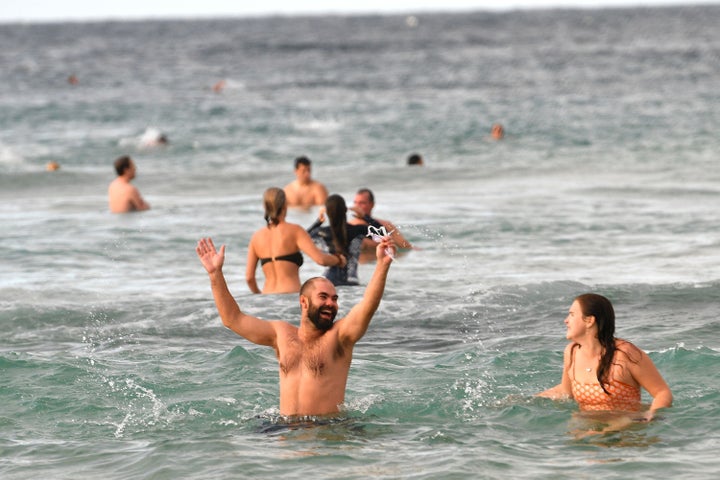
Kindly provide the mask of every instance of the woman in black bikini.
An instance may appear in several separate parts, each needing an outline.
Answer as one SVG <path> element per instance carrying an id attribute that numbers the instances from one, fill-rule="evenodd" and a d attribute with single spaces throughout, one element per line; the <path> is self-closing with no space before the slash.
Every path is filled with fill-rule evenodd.
<path id="1" fill-rule="evenodd" d="M 263 196 L 265 215 L 267 225 L 254 233 L 249 243 L 246 272 L 246 281 L 252 293 L 294 293 L 299 292 L 301 284 L 299 276 L 299 269 L 303 262 L 302 252 L 308 255 L 317 263 L 324 266 L 344 266 L 347 260 L 344 256 L 324 253 L 316 247 L 308 233 L 300 226 L 285 221 L 287 210 L 285 193 L 281 188 L 273 187 L 266 190 Z M 266 279 L 261 291 L 256 280 L 256 270 L 259 261 Z"/>

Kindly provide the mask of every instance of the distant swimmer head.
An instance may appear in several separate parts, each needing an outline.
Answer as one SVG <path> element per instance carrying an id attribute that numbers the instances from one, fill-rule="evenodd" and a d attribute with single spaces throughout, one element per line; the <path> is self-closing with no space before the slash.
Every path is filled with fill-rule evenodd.
<path id="1" fill-rule="evenodd" d="M 409 156 L 407 160 L 407 164 L 410 165 L 423 165 L 423 159 L 421 155 L 420 154 L 414 153 Z"/>
<path id="2" fill-rule="evenodd" d="M 220 93 L 225 89 L 226 85 L 226 81 L 224 80 L 220 80 L 213 85 L 212 90 L 216 93 Z"/>
<path id="3" fill-rule="evenodd" d="M 46 164 L 46 170 L 49 171 L 55 171 L 60 169 L 60 165 L 58 162 L 54 161 L 51 161 Z"/>
<path id="4" fill-rule="evenodd" d="M 503 138 L 504 136 L 504 129 L 502 125 L 498 123 L 494 124 L 493 124 L 491 131 L 491 134 L 494 139 L 499 140 Z"/>
<path id="5" fill-rule="evenodd" d="M 294 162 L 295 174 L 298 181 L 302 184 L 306 184 L 311 181 L 312 169 L 312 162 L 307 156 L 301 156 L 296 158 Z"/>

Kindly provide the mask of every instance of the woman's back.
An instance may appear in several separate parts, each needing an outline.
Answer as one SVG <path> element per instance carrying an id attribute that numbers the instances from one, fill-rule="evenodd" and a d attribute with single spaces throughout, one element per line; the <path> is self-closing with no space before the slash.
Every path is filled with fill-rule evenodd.
<path id="1" fill-rule="evenodd" d="M 263 196 L 266 226 L 255 232 L 249 242 L 246 271 L 246 282 L 253 293 L 294 293 L 300 290 L 299 268 L 303 263 L 302 251 L 309 256 L 317 263 L 325 266 L 345 263 L 344 257 L 338 257 L 321 252 L 315 245 L 309 235 L 301 226 L 284 221 L 287 209 L 284 191 L 276 187 L 271 187 L 266 190 Z M 257 284 L 255 275 L 258 261 L 259 261 L 266 279 L 261 292 Z"/>
<path id="2" fill-rule="evenodd" d="M 303 262 L 303 257 L 298 246 L 297 232 L 302 229 L 298 226 L 283 221 L 276 225 L 270 225 L 259 230 L 253 235 L 248 248 L 248 265 L 256 265 L 259 260 L 265 277 L 262 293 L 290 293 L 299 291 L 300 285 L 299 268 Z"/>

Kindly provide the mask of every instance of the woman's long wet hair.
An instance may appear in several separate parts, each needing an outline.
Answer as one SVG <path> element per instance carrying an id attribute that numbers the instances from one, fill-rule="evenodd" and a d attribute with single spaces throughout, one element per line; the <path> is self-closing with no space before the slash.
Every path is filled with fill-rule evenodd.
<path id="1" fill-rule="evenodd" d="M 265 213 L 264 218 L 268 226 L 279 224 L 281 214 L 286 205 L 286 197 L 285 193 L 281 188 L 275 187 L 270 187 L 264 193 L 263 200 Z"/>
<path id="2" fill-rule="evenodd" d="M 609 374 L 610 370 L 616 350 L 615 331 L 615 315 L 613 307 L 610 301 L 602 295 L 590 293 L 587 293 L 574 298 L 579 303 L 583 316 L 594 316 L 596 324 L 598 328 L 598 339 L 601 345 L 601 356 L 597 372 L 597 378 L 603 390 L 606 394 L 610 395 L 605 386 L 609 379 Z"/>
<path id="3" fill-rule="evenodd" d="M 332 238 L 336 253 L 344 254 L 347 258 L 348 253 L 347 250 L 348 246 L 347 233 L 347 209 L 345 201 L 341 195 L 333 194 L 328 197 L 325 203 L 326 213 L 328 217 L 332 234 Z"/>

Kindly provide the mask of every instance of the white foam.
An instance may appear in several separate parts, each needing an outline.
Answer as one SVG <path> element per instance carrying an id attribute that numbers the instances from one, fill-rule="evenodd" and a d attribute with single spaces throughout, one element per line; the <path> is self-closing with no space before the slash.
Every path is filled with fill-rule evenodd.
<path id="1" fill-rule="evenodd" d="M 306 131 L 328 132 L 337 131 L 342 127 L 342 123 L 334 118 L 312 118 L 308 119 L 296 120 L 293 123 L 294 129 Z"/>
<path id="2" fill-rule="evenodd" d="M 9 165 L 21 165 L 25 163 L 25 158 L 21 155 L 13 148 L 6 145 L 0 142 L 0 164 Z"/>

